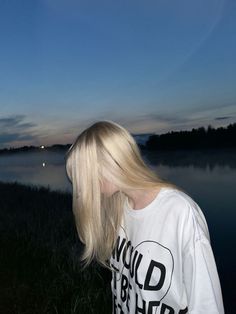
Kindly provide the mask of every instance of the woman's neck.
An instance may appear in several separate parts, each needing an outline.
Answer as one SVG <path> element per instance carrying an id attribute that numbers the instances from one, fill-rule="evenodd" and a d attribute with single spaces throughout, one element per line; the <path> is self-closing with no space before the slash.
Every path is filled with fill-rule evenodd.
<path id="1" fill-rule="evenodd" d="M 129 204 L 132 209 L 137 210 L 144 208 L 150 204 L 156 197 L 160 190 L 160 188 L 155 188 L 157 189 L 143 190 L 127 190 L 123 191 L 129 198 Z"/>

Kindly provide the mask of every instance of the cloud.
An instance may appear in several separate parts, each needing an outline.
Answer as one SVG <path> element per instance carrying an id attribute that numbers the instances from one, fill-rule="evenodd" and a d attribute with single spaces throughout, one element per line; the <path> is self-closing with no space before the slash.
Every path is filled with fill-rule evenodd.
<path id="1" fill-rule="evenodd" d="M 9 144 L 10 142 L 21 141 L 35 140 L 34 136 L 28 135 L 24 135 L 17 133 L 1 133 L 0 136 L 0 145 L 5 144 Z"/>
<path id="2" fill-rule="evenodd" d="M 0 125 L 1 129 L 4 128 L 4 130 L 13 128 L 16 129 L 21 129 L 26 130 L 24 129 L 30 128 L 36 126 L 36 124 L 32 123 L 21 123 L 21 121 L 25 119 L 26 115 L 15 115 L 8 117 L 0 118 Z"/>
<path id="3" fill-rule="evenodd" d="M 12 145 L 12 143 L 18 143 L 22 142 L 22 146 L 25 145 L 24 141 L 33 141 L 38 140 L 36 136 L 31 134 L 32 131 L 31 128 L 37 126 L 35 123 L 27 122 L 22 121 L 26 118 L 26 115 L 14 115 L 12 116 L 4 117 L 0 117 L 0 131 L 1 129 L 0 138 L 0 146 L 1 148 Z"/>
<path id="4" fill-rule="evenodd" d="M 163 132 L 170 130 L 174 127 L 187 126 L 193 122 L 193 121 L 190 117 L 186 117 L 179 115 L 174 112 L 172 114 L 164 113 L 151 112 L 147 113 L 137 113 L 132 116 L 128 115 L 124 116 L 120 116 L 117 114 L 113 115 L 115 117 L 114 121 L 121 124 L 123 126 L 128 129 L 131 133 L 135 134 L 144 133 L 153 133 L 162 131 Z M 110 113 L 109 115 L 104 118 L 109 118 L 113 121 L 112 115 Z"/>
<path id="5" fill-rule="evenodd" d="M 215 120 L 222 120 L 229 119 L 232 117 L 230 116 L 223 116 L 221 117 L 216 117 Z"/>
<path id="6" fill-rule="evenodd" d="M 68 134 L 68 141 L 73 141 L 79 133 L 93 123 L 104 120 L 111 120 L 121 125 L 133 134 L 139 134 L 161 132 L 166 132 L 173 128 L 173 127 L 177 128 L 181 127 L 185 128 L 193 124 L 194 126 L 193 120 L 189 117 L 184 117 L 175 113 L 170 114 L 166 113 L 167 114 L 161 113 L 159 114 L 155 112 L 149 113 L 136 113 L 130 117 L 130 114 L 125 115 L 118 111 L 114 109 L 105 111 L 96 116 L 96 119 L 81 120 L 66 127 L 64 131 Z"/>

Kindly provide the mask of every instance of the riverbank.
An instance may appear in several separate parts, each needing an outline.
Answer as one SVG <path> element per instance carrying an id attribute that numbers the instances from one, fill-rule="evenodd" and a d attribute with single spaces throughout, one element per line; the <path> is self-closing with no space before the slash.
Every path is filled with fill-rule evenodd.
<path id="1" fill-rule="evenodd" d="M 77 235 L 71 207 L 72 201 L 71 194 L 58 191 L 52 191 L 48 188 L 28 186 L 17 183 L 6 183 L 0 182 L 0 243 L 1 251 L 0 264 L 1 274 L 0 293 L 1 297 L 0 308 L 0 313 L 9 314 L 69 313 L 93 313 L 100 314 L 111 313 L 110 273 L 94 263 L 90 265 L 88 269 L 82 272 L 79 262 L 79 257 L 82 247 Z"/>

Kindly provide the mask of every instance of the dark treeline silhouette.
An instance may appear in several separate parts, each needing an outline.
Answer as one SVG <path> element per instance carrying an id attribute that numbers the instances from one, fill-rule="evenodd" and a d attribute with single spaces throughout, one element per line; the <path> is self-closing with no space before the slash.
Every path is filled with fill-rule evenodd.
<path id="1" fill-rule="evenodd" d="M 229 148 L 236 147 L 236 123 L 230 124 L 226 127 L 220 127 L 216 129 L 209 125 L 207 129 L 200 127 L 196 129 L 194 128 L 190 131 L 172 131 L 165 134 L 158 135 L 158 134 L 151 135 L 143 148 L 149 150 L 171 150 L 182 149 L 223 148 Z"/>

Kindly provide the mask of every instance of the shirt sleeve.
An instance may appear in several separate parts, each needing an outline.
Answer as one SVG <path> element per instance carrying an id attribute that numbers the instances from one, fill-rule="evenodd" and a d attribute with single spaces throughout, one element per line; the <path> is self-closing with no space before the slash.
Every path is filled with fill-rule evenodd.
<path id="1" fill-rule="evenodd" d="M 189 314 L 224 314 L 224 310 L 221 287 L 216 264 L 210 241 L 209 232 L 205 218 L 201 210 L 195 202 L 192 209 L 190 205 L 190 207 L 188 219 L 185 228 L 186 246 L 183 255 L 183 276 L 188 302 L 188 306 Z"/>

